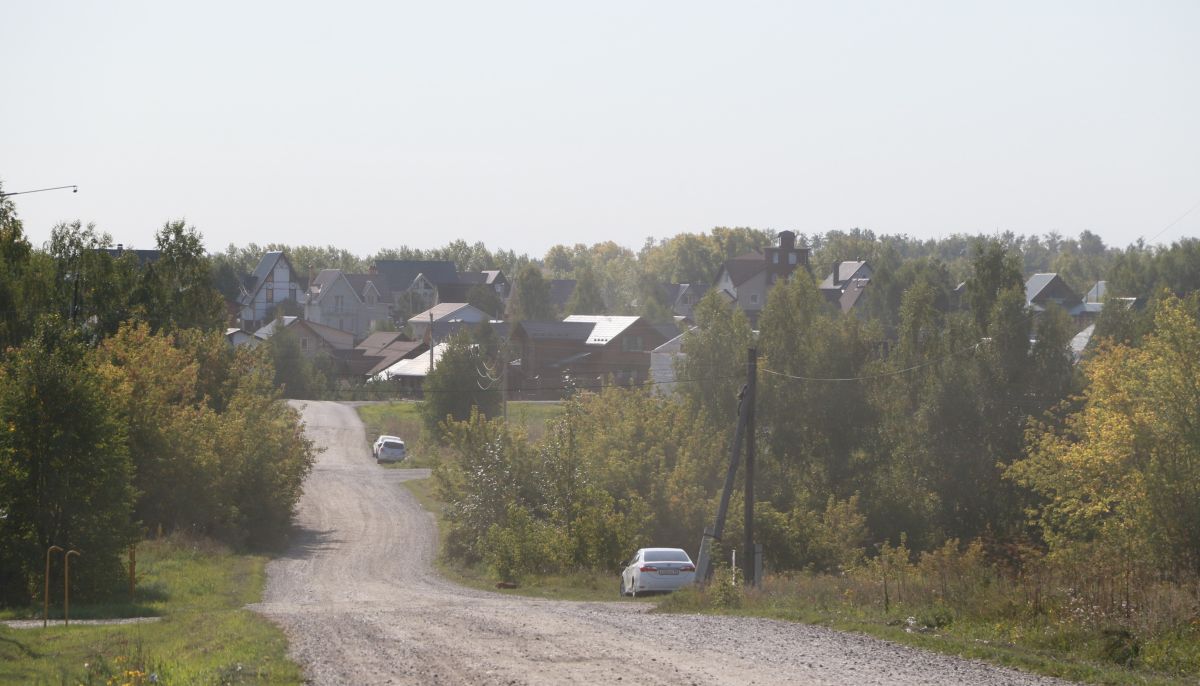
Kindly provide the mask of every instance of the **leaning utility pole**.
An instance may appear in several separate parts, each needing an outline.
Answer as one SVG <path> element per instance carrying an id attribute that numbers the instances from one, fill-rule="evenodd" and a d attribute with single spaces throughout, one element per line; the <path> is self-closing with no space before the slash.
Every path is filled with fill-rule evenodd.
<path id="1" fill-rule="evenodd" d="M 708 581 L 712 572 L 711 546 L 713 542 L 722 540 L 730 500 L 736 476 L 743 436 L 747 438 L 746 514 L 745 535 L 746 549 L 743 559 L 749 558 L 749 574 L 745 578 L 753 581 L 754 550 L 752 546 L 753 488 L 753 433 L 754 401 L 756 385 L 757 350 L 752 348 L 748 350 L 747 382 L 739 392 L 738 417 L 730 450 L 730 460 L 720 502 L 713 527 L 706 528 L 698 556 L 697 577 L 702 583 Z"/>
<path id="2" fill-rule="evenodd" d="M 744 493 L 744 535 L 743 550 L 744 578 L 749 585 L 757 585 L 758 581 L 755 571 L 757 558 L 753 535 L 755 454 L 755 413 L 757 358 L 757 350 L 751 347 L 748 351 L 748 375 L 746 405 L 746 461 Z"/>

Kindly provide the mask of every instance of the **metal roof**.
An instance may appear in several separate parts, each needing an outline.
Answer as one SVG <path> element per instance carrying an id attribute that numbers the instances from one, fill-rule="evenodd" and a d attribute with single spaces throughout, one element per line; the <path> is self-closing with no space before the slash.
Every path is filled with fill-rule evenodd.
<path id="1" fill-rule="evenodd" d="M 594 326 L 586 342 L 587 345 L 607 345 L 611 340 L 619 335 L 626 329 L 641 318 L 637 316 L 574 315 L 570 315 L 562 321 L 569 323 L 592 323 Z"/>

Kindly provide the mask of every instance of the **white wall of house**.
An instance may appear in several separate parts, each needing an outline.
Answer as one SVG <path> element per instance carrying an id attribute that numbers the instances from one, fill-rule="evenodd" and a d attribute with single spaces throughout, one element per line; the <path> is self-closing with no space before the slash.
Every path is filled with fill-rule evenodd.
<path id="1" fill-rule="evenodd" d="M 281 259 L 276 264 L 272 272 L 262 286 L 254 296 L 252 303 L 242 309 L 242 320 L 247 321 L 261 322 L 272 308 L 289 298 L 298 303 L 303 292 L 295 281 L 287 262 Z"/>

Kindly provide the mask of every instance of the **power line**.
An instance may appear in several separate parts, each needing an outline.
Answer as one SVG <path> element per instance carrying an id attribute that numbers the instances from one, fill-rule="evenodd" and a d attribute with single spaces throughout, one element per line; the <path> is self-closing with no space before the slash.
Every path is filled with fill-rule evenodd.
<path id="1" fill-rule="evenodd" d="M 981 340 L 970 346 L 941 357 L 916 365 L 907 368 L 865 376 L 853 377 L 808 377 L 784 373 L 760 366 L 760 370 L 771 375 L 794 380 L 814 382 L 848 382 L 863 381 L 896 376 L 914 371 L 940 362 L 970 350 L 975 350 L 985 341 Z"/>
<path id="2" fill-rule="evenodd" d="M 1199 201 L 1176 219 L 1170 223 L 1149 239 L 1147 242 L 1152 242 L 1157 238 L 1180 222 L 1194 211 L 1200 207 L 1200 201 Z"/>

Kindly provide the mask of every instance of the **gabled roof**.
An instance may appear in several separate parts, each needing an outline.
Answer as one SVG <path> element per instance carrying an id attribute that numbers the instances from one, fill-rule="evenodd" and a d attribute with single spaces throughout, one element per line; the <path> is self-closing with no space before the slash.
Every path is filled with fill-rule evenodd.
<path id="1" fill-rule="evenodd" d="M 485 270 L 481 272 L 484 276 L 484 282 L 488 285 L 493 285 L 497 280 L 504 277 L 502 270 Z"/>
<path id="2" fill-rule="evenodd" d="M 338 280 L 345 279 L 344 273 L 339 269 L 322 269 L 313 280 L 308 289 L 309 301 L 314 303 L 322 301 L 324 295 Z M 354 294 L 361 302 L 361 296 L 347 280 L 347 286 Z"/>
<path id="3" fill-rule="evenodd" d="M 415 357 L 401 359 L 385 369 L 375 374 L 374 378 L 381 380 L 400 377 L 412 377 L 423 378 L 427 376 L 432 362 L 434 369 L 447 348 L 449 344 L 441 343 Z"/>
<path id="4" fill-rule="evenodd" d="M 833 270 L 821 283 L 818 287 L 823 290 L 840 290 L 845 287 L 846 282 L 855 279 L 868 278 L 870 277 L 859 274 L 866 267 L 869 272 L 866 261 L 841 261 L 836 264 L 837 283 L 835 283 Z"/>
<path id="5" fill-rule="evenodd" d="M 404 339 L 404 334 L 401 332 L 376 332 L 369 335 L 355 347 L 365 350 L 370 354 L 374 354 L 391 345 Z"/>
<path id="6" fill-rule="evenodd" d="M 568 323 L 592 323 L 594 326 L 586 341 L 586 345 L 597 345 L 602 346 L 606 345 L 632 325 L 642 318 L 635 316 L 582 315 L 571 315 L 563 320 Z"/>
<path id="7" fill-rule="evenodd" d="M 239 301 L 242 305 L 248 305 L 252 303 L 257 293 L 262 287 L 280 260 L 284 261 L 288 266 L 292 282 L 297 283 L 294 269 L 284 253 L 279 251 L 272 251 L 264 254 L 251 276 L 245 280 L 245 291 Z"/>
<path id="8" fill-rule="evenodd" d="M 722 265 L 721 270 L 728 273 L 733 285 L 737 287 L 767 269 L 768 265 L 764 253 L 754 251 L 729 259 Z M 719 281 L 720 273 L 717 274 Z"/>
<path id="9" fill-rule="evenodd" d="M 459 318 L 472 311 L 480 318 L 487 319 L 489 315 L 467 303 L 440 303 L 429 309 L 410 317 L 409 321 L 418 321 L 428 323 L 432 317 L 433 322 L 444 321 Z"/>
<path id="10" fill-rule="evenodd" d="M 1057 277 L 1057 273 L 1034 273 L 1027 281 L 1025 286 L 1026 290 L 1026 303 L 1032 303 L 1051 283 Z"/>
<path id="11" fill-rule="evenodd" d="M 1107 281 L 1103 280 L 1099 280 L 1095 284 L 1088 292 L 1085 298 L 1085 303 L 1103 303 L 1105 298 L 1107 295 Z"/>
<path id="12" fill-rule="evenodd" d="M 344 349 L 350 347 L 341 345 L 347 340 L 352 341 L 352 334 L 347 332 L 312 321 L 305 320 L 296 316 L 283 316 L 269 322 L 255 332 L 253 336 L 264 339 L 270 338 L 276 331 L 276 323 L 280 321 L 285 329 L 295 326 L 303 326 L 308 328 L 331 347 L 337 349 Z"/>
<path id="13" fill-rule="evenodd" d="M 379 274 L 343 274 L 361 300 L 365 300 L 366 295 L 369 287 L 373 287 L 379 296 L 388 297 L 391 291 L 387 278 Z"/>
<path id="14" fill-rule="evenodd" d="M 390 286 L 394 291 L 404 291 L 409 289 L 418 275 L 422 273 L 431 284 L 452 283 L 457 283 L 457 269 L 452 261 L 412 260 L 377 260 L 375 263 L 378 273 L 383 275 Z"/>
<path id="15" fill-rule="evenodd" d="M 414 357 L 427 349 L 426 343 L 420 341 L 397 341 L 375 353 L 367 353 L 376 361 L 368 372 L 369 376 L 374 376 L 385 370 L 401 360 Z"/>
<path id="16" fill-rule="evenodd" d="M 866 291 L 871 279 L 855 278 L 843 284 L 844 288 L 839 299 L 839 307 L 843 313 L 847 313 L 851 311 Z"/>
<path id="17" fill-rule="evenodd" d="M 483 272 L 457 272 L 458 283 L 473 285 L 486 283 L 486 277 Z"/>
<path id="18" fill-rule="evenodd" d="M 545 321 L 523 321 L 517 325 L 531 340 L 559 340 L 583 343 L 587 340 L 596 324 L 587 322 Z"/>
<path id="19" fill-rule="evenodd" d="M 119 259 L 125 254 L 132 253 L 136 256 L 139 268 L 157 261 L 161 258 L 161 252 L 158 250 L 152 250 L 148 249 L 144 250 L 125 248 L 121 245 L 116 248 L 111 248 L 101 249 L 101 251 L 106 253 L 114 259 Z"/>
<path id="20" fill-rule="evenodd" d="M 432 330 L 433 340 L 446 340 L 465 327 L 473 331 L 483 324 L 479 322 L 468 322 L 460 320 L 452 320 L 450 321 L 435 321 Z M 500 340 L 508 337 L 509 323 L 502 321 L 488 320 L 493 332 Z"/>

